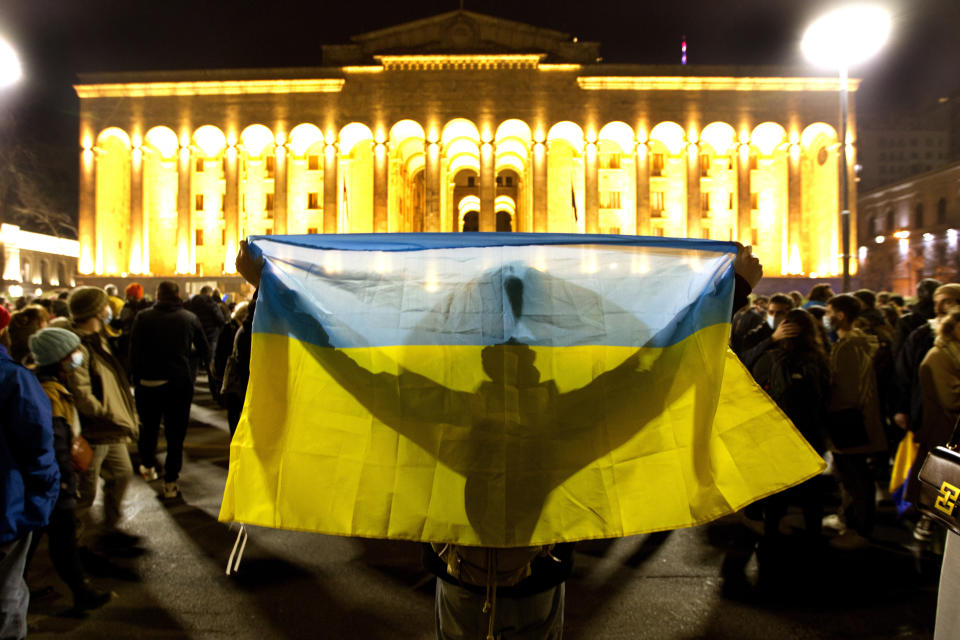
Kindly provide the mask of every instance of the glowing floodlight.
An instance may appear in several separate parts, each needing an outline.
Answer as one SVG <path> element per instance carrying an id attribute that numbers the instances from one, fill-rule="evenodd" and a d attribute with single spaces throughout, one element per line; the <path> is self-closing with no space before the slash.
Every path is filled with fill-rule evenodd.
<path id="1" fill-rule="evenodd" d="M 889 38 L 891 27 L 891 18 L 889 12 L 882 7 L 867 5 L 849 5 L 834 10 L 822 16 L 811 24 L 804 34 L 801 44 L 803 55 L 814 64 L 821 67 L 837 69 L 843 66 L 848 67 L 867 60 L 879 51 Z"/>
<path id="2" fill-rule="evenodd" d="M 0 36 L 0 87 L 5 87 L 13 84 L 20 80 L 22 76 L 22 67 L 17 53 L 9 42 L 2 36 Z"/>

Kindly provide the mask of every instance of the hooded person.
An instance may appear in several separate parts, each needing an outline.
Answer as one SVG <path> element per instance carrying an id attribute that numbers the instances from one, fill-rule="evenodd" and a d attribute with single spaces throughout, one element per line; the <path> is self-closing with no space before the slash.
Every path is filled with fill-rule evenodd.
<path id="1" fill-rule="evenodd" d="M 122 516 L 122 503 L 133 471 L 127 444 L 138 436 L 139 428 L 134 402 L 124 366 L 112 351 L 103 330 L 112 313 L 106 293 L 97 287 L 83 286 L 73 290 L 68 300 L 72 321 L 72 329 L 79 336 L 83 363 L 67 376 L 67 387 L 72 395 L 80 417 L 81 433 L 93 450 L 93 460 L 88 470 L 81 473 L 79 479 L 79 498 L 76 510 L 82 528 L 79 537 L 82 543 L 89 542 L 108 553 L 131 547 L 139 543 L 139 537 L 121 531 L 118 526 Z M 97 494 L 99 478 L 103 478 L 103 521 L 97 532 L 90 512 Z"/>
<path id="2" fill-rule="evenodd" d="M 71 395 L 64 385 L 67 376 L 83 363 L 79 337 L 74 332 L 60 328 L 44 328 L 30 337 L 29 346 L 36 367 L 35 373 L 51 405 L 54 449 L 60 472 L 59 494 L 47 528 L 49 553 L 54 568 L 59 576 L 72 592 L 75 612 L 98 608 L 110 600 L 110 592 L 93 588 L 83 573 L 78 552 L 76 522 L 74 515 L 77 490 L 77 477 L 71 453 L 74 439 L 80 436 L 79 417 Z M 40 537 L 34 536 L 30 552 L 38 546 Z"/>

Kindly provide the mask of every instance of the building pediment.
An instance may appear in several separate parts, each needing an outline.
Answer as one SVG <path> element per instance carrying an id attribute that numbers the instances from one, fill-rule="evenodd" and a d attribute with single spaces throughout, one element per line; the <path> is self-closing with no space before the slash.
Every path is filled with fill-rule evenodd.
<path id="1" fill-rule="evenodd" d="M 451 12 L 358 35 L 351 37 L 351 44 L 323 46 L 324 64 L 332 66 L 366 64 L 373 62 L 377 56 L 459 54 L 543 54 L 544 59 L 549 62 L 594 63 L 599 55 L 599 43 L 580 42 L 563 32 L 533 26 L 518 22 L 462 10 Z"/>

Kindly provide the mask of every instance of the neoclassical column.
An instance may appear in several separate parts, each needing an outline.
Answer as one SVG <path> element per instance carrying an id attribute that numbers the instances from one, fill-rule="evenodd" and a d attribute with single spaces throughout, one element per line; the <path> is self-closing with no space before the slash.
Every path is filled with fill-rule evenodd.
<path id="1" fill-rule="evenodd" d="M 737 240 L 746 246 L 752 244 L 752 236 L 751 232 L 752 226 L 750 180 L 750 149 L 749 144 L 741 143 L 738 148 L 737 181 Z"/>
<path id="2" fill-rule="evenodd" d="M 150 271 L 144 260 L 146 241 L 143 204 L 143 149 L 138 146 L 132 149 L 131 158 L 130 197 L 130 228 L 131 246 L 128 269 L 129 273 L 146 273 Z"/>
<path id="3" fill-rule="evenodd" d="M 483 142 L 480 148 L 480 202 L 479 231 L 484 232 L 491 232 L 496 230 L 495 208 L 496 193 L 495 158 L 495 149 L 492 142 Z"/>
<path id="4" fill-rule="evenodd" d="M 584 187 L 585 229 L 586 233 L 599 233 L 599 177 L 597 144 L 593 142 L 587 142 L 584 151 Z"/>
<path id="5" fill-rule="evenodd" d="M 178 167 L 177 224 L 177 253 L 176 272 L 180 274 L 194 273 L 194 265 L 190 265 L 190 256 L 192 221 L 192 207 L 191 197 L 193 153 L 189 145 L 180 147 Z"/>
<path id="6" fill-rule="evenodd" d="M 429 232 L 440 232 L 440 144 L 436 142 L 425 142 L 425 158 L 424 213 L 423 230 Z"/>
<path id="7" fill-rule="evenodd" d="M 78 231 L 80 246 L 80 254 L 78 264 L 78 271 L 83 274 L 91 274 L 95 271 L 96 249 L 95 205 L 96 163 L 95 154 L 92 148 L 81 149 L 80 158 L 80 178 L 78 208 Z"/>
<path id="8" fill-rule="evenodd" d="M 388 203 L 389 199 L 388 174 L 388 148 L 386 143 L 380 142 L 374 146 L 373 229 L 375 233 L 384 233 L 388 231 Z"/>
<path id="9" fill-rule="evenodd" d="M 274 202 L 273 215 L 274 233 L 282 235 L 287 233 L 288 208 L 287 203 L 287 166 L 288 152 L 286 144 L 277 144 L 275 152 L 276 158 L 274 176 Z"/>
<path id="10" fill-rule="evenodd" d="M 703 213 L 701 199 L 701 170 L 699 160 L 699 145 L 692 141 L 687 147 L 686 178 L 686 223 L 687 231 L 686 236 L 690 238 L 702 238 L 702 219 Z"/>
<path id="11" fill-rule="evenodd" d="M 338 149 L 335 143 L 325 144 L 324 150 L 323 181 L 323 233 L 337 233 L 338 211 L 337 203 L 338 199 L 338 170 L 339 158 Z"/>
<path id="12" fill-rule="evenodd" d="M 635 163 L 635 189 L 636 211 L 636 235 L 650 235 L 652 231 L 650 211 L 650 189 L 649 158 L 648 147 L 644 141 L 636 144 L 634 156 Z"/>
<path id="13" fill-rule="evenodd" d="M 229 273 L 234 272 L 234 261 L 231 257 L 236 255 L 240 238 L 239 219 L 239 186 L 238 153 L 236 145 L 227 145 L 226 155 L 224 203 L 225 255 L 225 271 Z"/>
<path id="14" fill-rule="evenodd" d="M 535 142 L 532 149 L 533 171 L 533 232 L 548 232 L 548 199 L 547 176 L 547 151 L 545 142 Z"/>
<path id="15" fill-rule="evenodd" d="M 799 145 L 795 143 L 790 145 L 788 155 L 788 183 L 787 187 L 788 197 L 787 242 L 787 262 L 789 271 L 799 273 L 803 271 L 802 264 L 792 264 L 795 247 L 801 260 L 804 253 L 801 246 L 802 234 L 802 191 L 801 168 L 801 150 Z"/>

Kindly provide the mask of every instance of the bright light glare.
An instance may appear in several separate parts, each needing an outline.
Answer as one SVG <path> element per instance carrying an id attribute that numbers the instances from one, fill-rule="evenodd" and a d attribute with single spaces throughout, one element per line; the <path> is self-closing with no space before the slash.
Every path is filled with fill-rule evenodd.
<path id="1" fill-rule="evenodd" d="M 19 58 L 15 50 L 6 39 L 0 36 L 0 87 L 5 87 L 13 84 L 20 80 L 22 76 L 22 69 Z"/>
<path id="2" fill-rule="evenodd" d="M 891 17 L 887 10 L 877 6 L 865 5 L 849 5 L 830 12 L 820 17 L 809 26 L 803 36 L 801 47 L 804 56 L 815 65 L 827 68 L 836 68 L 853 65 L 868 59 L 876 53 L 886 42 L 891 32 Z"/>

